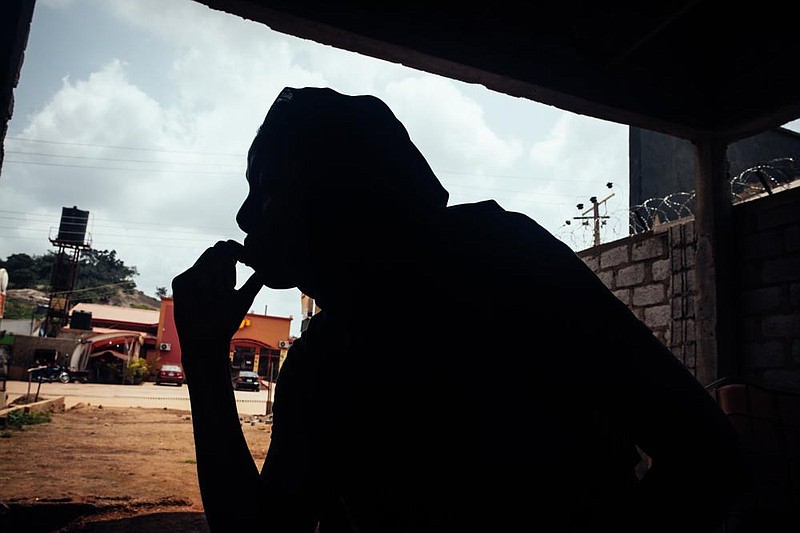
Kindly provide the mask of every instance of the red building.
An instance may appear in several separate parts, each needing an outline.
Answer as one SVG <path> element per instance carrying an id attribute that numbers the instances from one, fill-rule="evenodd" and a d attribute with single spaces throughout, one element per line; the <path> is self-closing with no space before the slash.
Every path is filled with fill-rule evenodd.
<path id="1" fill-rule="evenodd" d="M 292 341 L 290 330 L 292 317 L 284 317 L 247 313 L 230 344 L 230 356 L 232 369 L 253 370 L 263 377 L 270 378 L 275 376 Z M 166 363 L 181 364 L 181 351 L 174 319 L 174 304 L 172 298 L 164 297 L 161 301 L 161 306 L 156 341 L 156 347 L 152 359 L 148 354 L 148 362 L 157 368 Z"/>
<path id="2" fill-rule="evenodd" d="M 156 346 L 160 311 L 156 310 L 134 308 L 92 303 L 78 303 L 70 311 L 70 325 L 62 329 L 66 331 L 82 331 L 87 330 L 97 334 L 120 332 L 137 332 L 143 334 L 142 352 L 141 356 L 150 358 L 149 354 L 155 351 Z M 79 317 L 85 317 L 86 323 L 81 325 Z"/>

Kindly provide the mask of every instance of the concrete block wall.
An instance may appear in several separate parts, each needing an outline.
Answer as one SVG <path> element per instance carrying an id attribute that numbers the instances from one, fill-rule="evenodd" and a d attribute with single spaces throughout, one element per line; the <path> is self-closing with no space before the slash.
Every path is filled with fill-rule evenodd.
<path id="1" fill-rule="evenodd" d="M 743 373 L 755 382 L 780 390 L 800 391 L 800 187 L 736 206 L 734 213 L 737 238 L 735 251 L 737 259 L 736 271 L 739 290 L 737 305 L 738 309 L 736 327 L 740 337 L 740 363 Z"/>
<path id="2" fill-rule="evenodd" d="M 735 205 L 733 209 L 733 229 L 734 253 L 729 264 L 719 265 L 734 275 L 734 348 L 740 376 L 764 387 L 791 392 L 800 392 L 800 187 Z M 697 358 L 694 308 L 696 239 L 693 218 L 685 218 L 647 233 L 628 237 L 579 252 L 579 256 L 599 277 L 672 351 L 703 384 L 715 380 L 716 376 L 698 376 L 698 368 L 706 367 Z"/>
<path id="3" fill-rule="evenodd" d="M 656 337 L 672 349 L 673 353 L 694 373 L 697 367 L 694 328 L 694 305 L 693 300 L 695 243 L 692 223 L 660 227 L 657 231 L 633 236 L 579 252 L 578 254 L 616 296 L 630 308 L 637 317 L 650 327 Z"/>

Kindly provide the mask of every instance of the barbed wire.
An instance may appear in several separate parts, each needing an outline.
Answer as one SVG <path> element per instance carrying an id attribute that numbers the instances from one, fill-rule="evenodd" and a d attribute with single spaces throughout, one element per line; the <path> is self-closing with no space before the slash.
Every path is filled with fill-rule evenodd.
<path id="1" fill-rule="evenodd" d="M 602 212 L 603 220 L 599 222 L 601 242 L 605 242 L 650 231 L 658 225 L 694 216 L 695 210 L 695 191 L 691 190 L 648 199 L 637 205 Z M 795 184 L 800 178 L 800 172 L 796 167 L 794 158 L 787 157 L 770 160 L 750 167 L 730 179 L 731 198 L 733 205 L 764 195 L 769 195 Z M 559 238 L 576 250 L 582 250 L 593 246 L 593 224 L 586 219 L 580 224 L 567 224 L 558 231 Z"/>
<path id="2" fill-rule="evenodd" d="M 790 185 L 800 177 L 793 158 L 787 157 L 772 160 L 752 166 L 730 179 L 731 200 L 734 205 L 762 195 L 770 194 Z M 650 231 L 656 225 L 693 216 L 695 209 L 695 191 L 673 193 L 663 198 L 653 198 L 630 208 L 629 223 L 630 234 L 636 234 Z"/>

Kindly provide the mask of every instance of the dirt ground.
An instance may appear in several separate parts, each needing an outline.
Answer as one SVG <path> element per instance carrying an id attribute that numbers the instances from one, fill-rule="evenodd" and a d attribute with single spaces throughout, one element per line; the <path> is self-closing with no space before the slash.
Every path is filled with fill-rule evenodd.
<path id="1" fill-rule="evenodd" d="M 79 404 L 62 412 L 53 414 L 50 422 L 13 428 L 0 428 L 0 531 L 10 533 L 91 531 L 96 532 L 147 532 L 152 531 L 207 532 L 197 481 L 190 412 L 166 409 L 126 408 Z M 243 430 L 254 458 L 260 467 L 269 445 L 271 425 L 267 420 L 242 416 Z"/>

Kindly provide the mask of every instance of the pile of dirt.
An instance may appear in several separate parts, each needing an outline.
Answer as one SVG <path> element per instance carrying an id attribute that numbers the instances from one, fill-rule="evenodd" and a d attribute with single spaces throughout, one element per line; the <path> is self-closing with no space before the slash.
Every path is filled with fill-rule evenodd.
<path id="1" fill-rule="evenodd" d="M 7 290 L 7 296 L 8 300 L 16 300 L 28 305 L 47 305 L 49 301 L 49 295 L 46 293 L 40 290 L 29 288 L 24 288 L 22 289 L 11 289 Z"/>
<path id="2" fill-rule="evenodd" d="M 170 530 L 174 533 L 207 531 L 196 475 L 191 413 L 184 410 L 136 408 L 118 408 L 79 404 L 61 413 L 54 414 L 50 422 L 0 430 L 0 531 L 46 531 L 141 532 Z M 242 417 L 242 427 L 254 459 L 260 468 L 269 445 L 272 424 L 257 418 Z"/>

